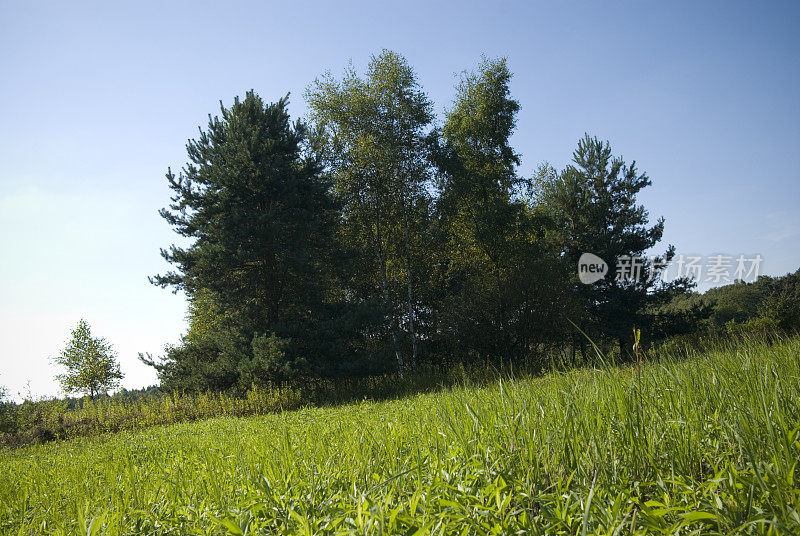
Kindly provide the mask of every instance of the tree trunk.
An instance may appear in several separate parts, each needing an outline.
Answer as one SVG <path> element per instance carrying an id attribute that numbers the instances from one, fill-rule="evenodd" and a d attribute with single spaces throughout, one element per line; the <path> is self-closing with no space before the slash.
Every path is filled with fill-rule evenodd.
<path id="1" fill-rule="evenodd" d="M 503 287 L 500 275 L 500 270 L 496 262 L 493 261 L 494 267 L 495 277 L 497 288 L 498 306 L 498 310 L 500 321 L 501 343 L 502 347 L 501 352 L 501 357 L 508 360 L 512 359 L 511 343 L 510 343 L 507 325 L 507 320 L 505 302 L 503 294 Z"/>
<path id="2" fill-rule="evenodd" d="M 576 341 L 576 336 L 573 332 L 571 339 L 572 344 L 571 345 L 571 361 L 570 366 L 574 366 L 576 362 L 576 349 L 578 344 Z"/>
<path id="3" fill-rule="evenodd" d="M 396 356 L 398 364 L 398 372 L 402 378 L 405 372 L 405 366 L 403 357 L 399 347 L 398 324 L 390 299 L 388 284 L 386 260 L 383 248 L 380 224 L 376 209 L 375 228 L 376 228 L 375 241 L 376 253 L 380 267 L 383 293 L 385 306 L 390 312 L 390 322 L 391 344 L 392 349 Z"/>
<path id="4" fill-rule="evenodd" d="M 620 348 L 620 360 L 624 362 L 630 361 L 629 360 L 631 353 L 629 345 L 629 341 L 627 339 L 624 335 L 618 335 L 618 341 Z"/>
<path id="5" fill-rule="evenodd" d="M 408 216 L 408 212 L 406 209 L 404 217 L 404 229 L 405 239 L 406 261 L 407 291 L 408 297 L 409 331 L 412 343 L 412 352 L 411 365 L 412 371 L 416 372 L 417 368 L 418 350 L 418 343 L 415 330 L 414 299 L 411 264 L 410 246 Z"/>
<path id="6" fill-rule="evenodd" d="M 583 362 L 584 365 L 590 362 L 587 353 L 586 335 L 581 335 L 580 340 L 580 349 Z M 586 333 L 586 325 L 582 326 L 582 330 Z"/>

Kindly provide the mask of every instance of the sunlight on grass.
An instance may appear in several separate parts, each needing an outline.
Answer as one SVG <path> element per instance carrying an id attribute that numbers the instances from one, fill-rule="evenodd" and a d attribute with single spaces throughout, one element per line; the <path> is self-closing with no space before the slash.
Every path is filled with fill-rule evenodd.
<path id="1" fill-rule="evenodd" d="M 476 387 L 469 384 L 389 402 L 367 402 L 242 418 L 224 417 L 0 452 L 0 531 L 4 534 L 371 534 L 658 534 L 671 532 L 713 534 L 791 534 L 800 532 L 798 470 L 800 445 L 800 339 L 793 338 L 772 345 L 751 343 L 682 360 L 666 356 L 638 367 L 579 370 Z"/>

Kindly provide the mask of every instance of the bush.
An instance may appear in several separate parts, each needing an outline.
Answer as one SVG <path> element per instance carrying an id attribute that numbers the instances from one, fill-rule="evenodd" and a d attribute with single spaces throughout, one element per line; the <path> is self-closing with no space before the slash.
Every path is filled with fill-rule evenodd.
<path id="1" fill-rule="evenodd" d="M 291 340 L 278 337 L 274 332 L 269 335 L 256 335 L 252 341 L 252 358 L 242 360 L 239 366 L 240 378 L 240 384 L 244 386 L 253 385 L 265 386 L 274 383 L 281 383 L 296 377 L 305 366 L 305 362 L 302 358 L 296 359 L 286 359 L 286 350 Z"/>
<path id="2" fill-rule="evenodd" d="M 775 337 L 780 330 L 780 325 L 775 319 L 767 317 L 757 317 L 741 323 L 737 323 L 732 320 L 725 324 L 726 330 L 730 335 L 746 338 L 751 338 L 761 340 L 769 340 Z"/>
<path id="3" fill-rule="evenodd" d="M 796 284 L 794 288 L 785 288 L 775 292 L 766 298 L 759 309 L 760 316 L 770 320 L 776 328 L 788 333 L 796 332 L 800 331 L 800 284 Z"/>

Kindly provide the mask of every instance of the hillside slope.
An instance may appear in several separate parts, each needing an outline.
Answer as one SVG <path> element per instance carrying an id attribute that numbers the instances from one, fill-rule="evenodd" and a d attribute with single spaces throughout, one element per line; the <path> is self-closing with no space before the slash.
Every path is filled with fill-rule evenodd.
<path id="1" fill-rule="evenodd" d="M 800 468 L 800 340 L 792 338 L 773 345 L 751 344 L 682 361 L 668 358 L 639 367 L 582 370 L 508 382 L 501 380 L 485 388 L 461 387 L 395 401 L 310 409 L 258 417 L 213 419 L 0 452 L 0 534 L 500 534 L 634 534 L 674 532 L 712 534 L 799 534 Z"/>

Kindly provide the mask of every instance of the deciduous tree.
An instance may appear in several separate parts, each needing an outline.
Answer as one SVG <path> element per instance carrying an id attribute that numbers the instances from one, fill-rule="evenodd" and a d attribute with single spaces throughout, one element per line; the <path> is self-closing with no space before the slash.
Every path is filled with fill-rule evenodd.
<path id="1" fill-rule="evenodd" d="M 68 393 L 75 393 L 82 392 L 93 398 L 99 394 L 103 394 L 119 385 L 119 381 L 124 377 L 120 370 L 116 355 L 110 343 L 101 337 L 93 337 L 89 325 L 85 320 L 81 319 L 71 333 L 71 337 L 66 346 L 53 360 L 56 364 L 66 368 L 65 372 L 56 376 L 64 391 Z"/>
<path id="2" fill-rule="evenodd" d="M 523 357 L 532 351 L 532 345 L 550 339 L 548 327 L 560 324 L 557 307 L 560 274 L 557 264 L 548 259 L 547 243 L 542 239 L 547 221 L 527 205 L 523 195 L 527 183 L 516 174 L 521 159 L 509 142 L 515 128 L 519 103 L 511 97 L 510 84 L 512 76 L 505 59 L 483 59 L 476 71 L 463 73 L 457 86 L 454 103 L 449 110 L 435 152 L 440 180 L 437 213 L 444 240 L 441 246 L 441 263 L 447 266 L 441 285 L 448 290 L 438 306 L 440 332 L 448 342 L 444 345 L 458 350 L 462 354 L 477 354 L 485 359 L 493 358 L 511 360 Z"/>
<path id="3" fill-rule="evenodd" d="M 413 70 L 400 54 L 385 50 L 371 60 L 363 79 L 350 67 L 340 81 L 328 74 L 317 80 L 306 92 L 319 143 L 344 201 L 343 214 L 344 234 L 373 254 L 363 258 L 368 269 L 362 272 L 365 277 L 379 282 L 375 291 L 380 292 L 389 320 L 391 346 L 401 373 L 409 366 L 414 367 L 418 358 L 417 301 L 415 294 L 415 258 L 422 256 L 413 250 L 416 236 L 427 217 L 428 200 L 429 162 L 426 155 L 425 133 L 433 118 L 431 104 L 422 90 Z M 411 348 L 411 362 L 406 364 L 402 353 L 400 327 L 404 323 L 407 327 Z M 405 312 L 399 305 L 401 301 L 393 283 L 405 279 Z"/>

